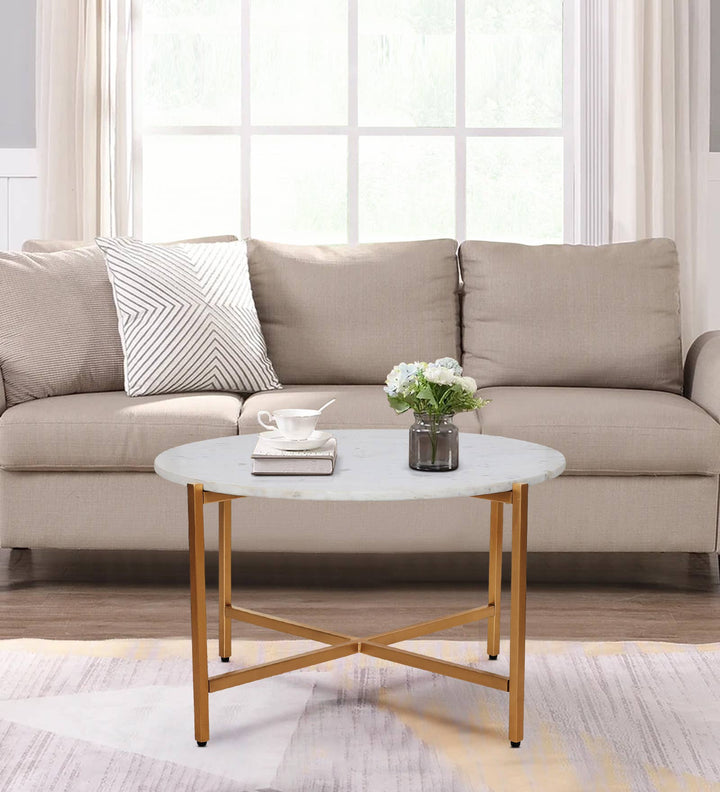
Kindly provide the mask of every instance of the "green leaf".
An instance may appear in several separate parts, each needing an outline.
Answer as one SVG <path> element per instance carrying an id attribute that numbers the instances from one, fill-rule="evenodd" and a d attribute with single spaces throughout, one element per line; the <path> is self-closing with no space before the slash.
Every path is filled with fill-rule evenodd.
<path id="1" fill-rule="evenodd" d="M 432 389 L 430 385 L 426 385 L 417 393 L 417 398 L 421 400 L 430 401 L 433 407 L 437 407 L 437 401 Z"/>
<path id="2" fill-rule="evenodd" d="M 399 414 L 406 412 L 410 407 L 410 405 L 406 403 L 402 397 L 396 396 L 392 397 L 388 395 L 388 401 L 391 407 Z"/>

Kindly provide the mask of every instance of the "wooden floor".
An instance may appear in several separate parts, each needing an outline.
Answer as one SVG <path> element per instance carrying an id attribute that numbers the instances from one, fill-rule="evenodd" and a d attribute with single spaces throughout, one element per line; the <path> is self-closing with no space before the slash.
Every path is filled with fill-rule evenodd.
<path id="1" fill-rule="evenodd" d="M 720 587 L 717 557 L 701 554 L 537 554 L 529 556 L 528 638 L 595 640 L 657 640 L 693 643 L 720 642 Z M 112 551 L 0 550 L 0 638 L 102 639 L 112 637 L 189 637 L 189 606 L 186 553 Z M 276 556 L 236 553 L 233 560 L 234 604 L 361 636 L 486 603 L 486 554 L 375 556 Z M 209 620 L 211 637 L 216 635 L 216 555 L 208 554 Z M 247 625 L 234 625 L 234 637 L 271 639 L 287 637 Z M 464 639 L 477 638 L 484 626 L 470 625 L 442 633 L 438 637 Z M 507 636 L 509 591 L 506 585 L 503 596 L 504 632 Z M 504 558 L 505 583 L 509 583 L 508 557 Z"/>

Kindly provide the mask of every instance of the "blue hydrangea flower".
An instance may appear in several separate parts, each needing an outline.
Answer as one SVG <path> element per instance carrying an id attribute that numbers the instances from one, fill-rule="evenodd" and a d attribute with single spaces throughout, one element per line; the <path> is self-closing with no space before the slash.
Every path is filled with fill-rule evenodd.
<path id="1" fill-rule="evenodd" d="M 408 364 L 403 362 L 394 367 L 387 377 L 384 389 L 385 393 L 390 396 L 401 396 L 407 393 L 408 389 L 415 383 L 418 372 L 421 370 L 421 364 L 417 363 Z"/>
<path id="2" fill-rule="evenodd" d="M 435 361 L 435 365 L 444 368 L 451 370 L 454 375 L 458 376 L 462 375 L 462 368 L 458 362 L 458 361 L 450 357 L 443 357 Z"/>

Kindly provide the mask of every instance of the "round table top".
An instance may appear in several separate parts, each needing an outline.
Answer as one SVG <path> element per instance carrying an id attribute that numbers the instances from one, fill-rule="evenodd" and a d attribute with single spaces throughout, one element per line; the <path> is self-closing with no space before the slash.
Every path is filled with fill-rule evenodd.
<path id="1" fill-rule="evenodd" d="M 514 483 L 537 484 L 560 475 L 565 468 L 565 458 L 561 453 L 549 447 L 505 437 L 464 433 L 459 435 L 459 468 L 450 472 L 420 472 L 408 467 L 408 430 L 353 430 L 331 430 L 337 440 L 337 456 L 334 474 L 326 476 L 254 476 L 251 472 L 251 456 L 257 441 L 257 435 L 231 436 L 187 444 L 162 452 L 155 460 L 155 473 L 177 484 L 200 483 L 205 490 L 222 494 L 268 498 L 331 501 L 389 501 L 446 498 L 491 494 L 511 490 Z"/>

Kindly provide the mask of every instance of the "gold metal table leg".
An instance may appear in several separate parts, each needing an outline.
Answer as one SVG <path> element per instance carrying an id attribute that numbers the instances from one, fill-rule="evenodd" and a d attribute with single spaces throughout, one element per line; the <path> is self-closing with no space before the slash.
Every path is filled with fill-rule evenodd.
<path id="1" fill-rule="evenodd" d="M 219 551 L 218 555 L 219 589 L 218 597 L 219 605 L 219 654 L 222 662 L 228 662 L 231 654 L 232 626 L 232 619 L 229 612 L 232 597 L 231 572 L 231 501 L 223 501 L 218 504 L 219 510 Z"/>
<path id="2" fill-rule="evenodd" d="M 191 620 L 195 737 L 199 746 L 205 746 L 209 737 L 209 693 L 357 653 L 361 653 L 479 684 L 509 693 L 509 736 L 512 747 L 518 747 L 523 737 L 526 595 L 528 484 L 515 484 L 511 492 L 474 496 L 491 501 L 491 518 L 488 605 L 375 635 L 361 638 L 334 632 L 231 606 L 231 500 L 241 497 L 203 491 L 202 484 L 188 484 L 188 497 L 191 601 Z M 326 647 L 257 666 L 209 677 L 207 661 L 207 631 L 203 505 L 218 502 L 219 507 L 219 651 L 222 659 L 229 659 L 231 648 L 231 622 L 237 620 L 326 643 Z M 488 620 L 488 653 L 493 660 L 499 652 L 502 555 L 503 508 L 504 503 L 512 503 L 512 562 L 511 587 L 510 673 L 507 677 L 429 657 L 389 646 L 396 642 L 484 619 Z"/>
<path id="3" fill-rule="evenodd" d="M 190 563 L 191 615 L 191 628 L 195 737 L 199 746 L 205 746 L 209 737 L 209 700 L 207 650 L 207 625 L 206 602 L 204 530 L 203 511 L 203 487 L 199 484 L 188 484 L 188 511 Z"/>
<path id="4" fill-rule="evenodd" d="M 491 505 L 491 521 L 489 551 L 488 604 L 494 606 L 494 613 L 488 622 L 487 643 L 487 650 L 490 660 L 496 660 L 499 653 L 500 643 L 500 612 L 502 569 L 503 503 L 494 501 Z"/>
<path id="5" fill-rule="evenodd" d="M 523 738 L 526 612 L 527 529 L 528 484 L 514 484 L 513 488 L 512 519 L 511 611 L 509 694 L 510 698 L 509 715 L 509 738 L 512 747 L 519 747 Z"/>

